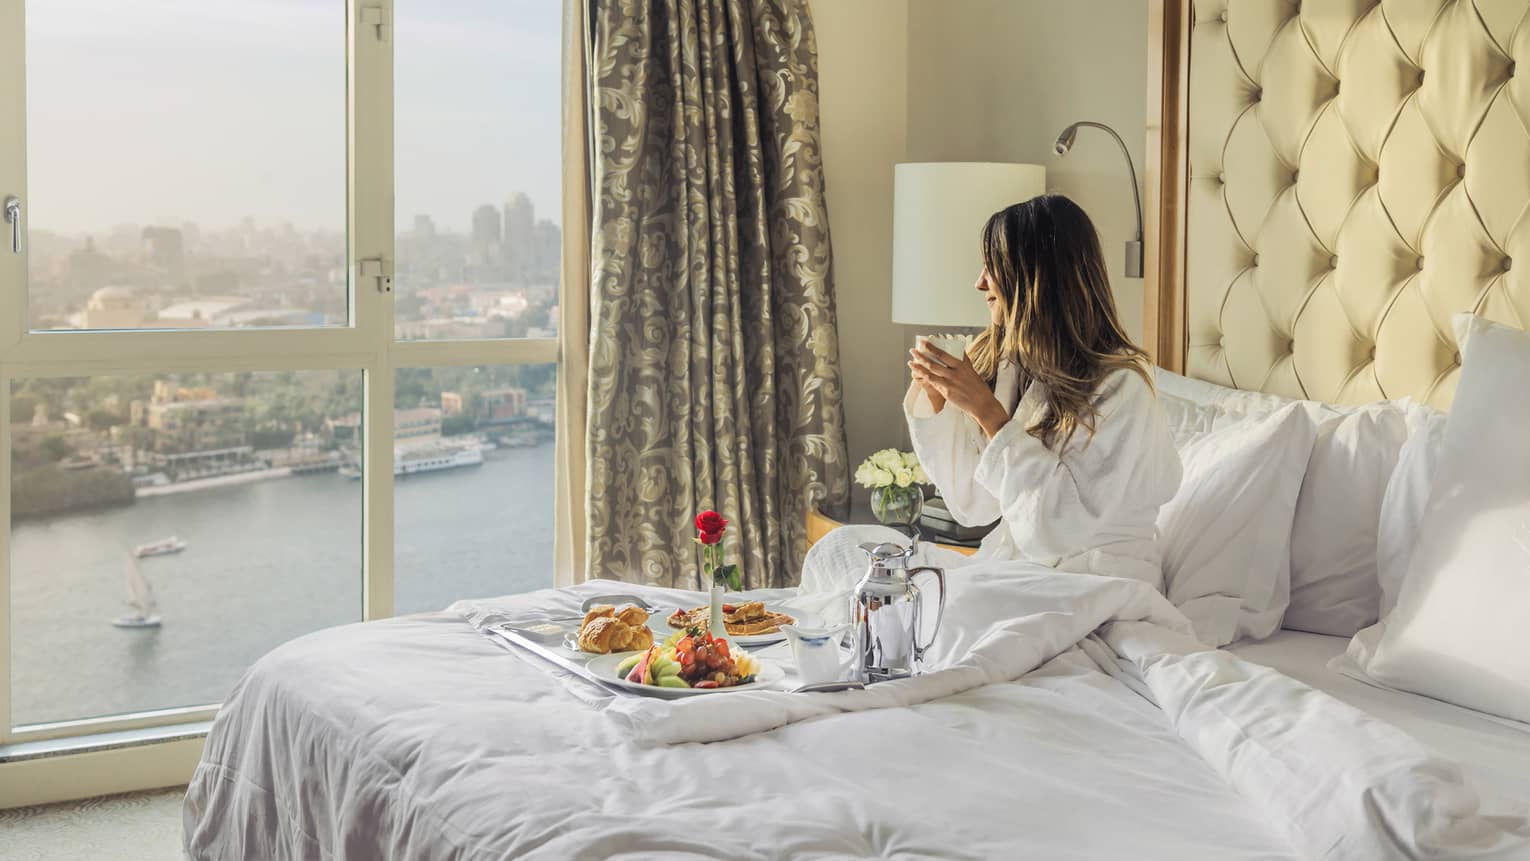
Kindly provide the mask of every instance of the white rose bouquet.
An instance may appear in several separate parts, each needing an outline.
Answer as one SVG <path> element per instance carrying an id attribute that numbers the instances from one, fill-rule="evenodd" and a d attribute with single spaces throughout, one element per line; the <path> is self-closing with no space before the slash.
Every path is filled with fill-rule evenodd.
<path id="1" fill-rule="evenodd" d="M 892 486 L 905 487 L 915 484 L 928 484 L 929 480 L 913 452 L 902 452 L 889 448 L 874 453 L 857 468 L 854 478 L 857 483 L 864 487 L 873 489 Z"/>
<path id="2" fill-rule="evenodd" d="M 930 483 L 915 454 L 911 452 L 901 452 L 890 448 L 875 452 L 857 468 L 854 478 L 857 483 L 872 490 L 871 500 L 873 512 L 882 523 L 911 527 L 918 518 L 924 501 L 921 486 Z"/>

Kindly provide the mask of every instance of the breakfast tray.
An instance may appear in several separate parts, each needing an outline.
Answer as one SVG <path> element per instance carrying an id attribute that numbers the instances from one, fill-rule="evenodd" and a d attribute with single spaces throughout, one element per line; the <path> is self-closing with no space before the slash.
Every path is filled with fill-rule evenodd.
<path id="1" fill-rule="evenodd" d="M 526 651 L 557 667 L 598 685 L 604 690 L 618 695 L 658 697 L 668 699 L 683 695 L 670 689 L 635 686 L 604 677 L 594 671 L 593 663 L 610 656 L 586 653 L 566 645 L 569 633 L 577 633 L 581 619 L 557 619 L 537 618 L 520 621 L 512 620 L 496 622 L 482 628 L 483 632 L 511 647 Z M 759 689 L 798 692 L 796 668 L 788 653 L 764 655 L 772 646 L 748 649 L 756 660 L 769 667 L 773 676 Z M 672 633 L 651 623 L 647 626 L 655 633 L 655 642 L 661 641 Z M 839 690 L 847 683 L 830 683 L 810 688 L 817 690 Z"/>
<path id="2" fill-rule="evenodd" d="M 537 619 L 520 622 L 508 621 L 492 625 L 485 629 L 485 633 L 533 654 L 565 670 L 595 683 L 602 681 L 589 671 L 588 664 L 600 655 L 570 649 L 564 644 L 567 633 L 577 634 L 581 619 L 570 620 L 557 620 Z M 541 629 L 548 626 L 558 626 L 561 630 L 556 633 L 542 633 Z M 614 686 L 601 684 L 601 688 L 618 693 L 627 693 Z M 656 642 L 661 642 L 666 635 L 655 629 Z"/>

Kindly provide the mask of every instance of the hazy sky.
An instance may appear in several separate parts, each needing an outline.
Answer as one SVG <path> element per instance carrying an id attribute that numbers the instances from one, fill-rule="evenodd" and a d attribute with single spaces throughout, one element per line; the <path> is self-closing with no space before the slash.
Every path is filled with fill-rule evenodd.
<path id="1" fill-rule="evenodd" d="M 300 227 L 343 227 L 345 215 L 345 3 L 336 0 L 42 0 L 28 4 L 28 203 L 35 228 L 74 233 L 107 230 L 114 224 L 195 221 L 207 228 L 227 226 L 248 215 L 262 221 L 289 220 Z M 407 230 L 415 213 L 430 214 L 440 228 L 465 230 L 477 204 L 502 204 L 513 191 L 528 192 L 540 217 L 558 219 L 560 0 L 395 0 L 395 132 L 397 227 Z"/>

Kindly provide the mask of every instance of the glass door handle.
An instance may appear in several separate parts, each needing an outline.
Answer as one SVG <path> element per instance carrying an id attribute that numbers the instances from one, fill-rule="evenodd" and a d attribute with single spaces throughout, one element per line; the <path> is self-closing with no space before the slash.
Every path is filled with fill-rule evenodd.
<path id="1" fill-rule="evenodd" d="M 10 225 L 11 249 L 14 254 L 21 254 L 21 200 L 17 197 L 12 195 L 7 197 L 4 202 L 4 217 L 6 221 Z"/>

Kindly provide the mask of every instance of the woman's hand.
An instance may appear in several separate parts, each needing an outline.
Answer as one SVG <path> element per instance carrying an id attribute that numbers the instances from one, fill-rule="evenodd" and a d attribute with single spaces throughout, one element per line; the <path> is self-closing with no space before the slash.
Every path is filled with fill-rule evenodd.
<path id="1" fill-rule="evenodd" d="M 937 387 L 932 378 L 926 375 L 914 361 L 909 361 L 908 365 L 911 371 L 911 376 L 914 382 L 919 385 L 930 403 L 933 411 L 938 414 L 945 408 L 946 398 L 941 389 Z M 916 351 L 911 349 L 910 353 L 911 357 L 917 356 Z"/>
<path id="2" fill-rule="evenodd" d="M 988 437 L 992 438 L 1010 420 L 1010 415 L 965 355 L 959 359 L 922 340 L 910 352 L 911 359 L 908 363 L 914 380 L 925 388 L 937 413 L 948 402 L 972 416 L 978 423 Z"/>

